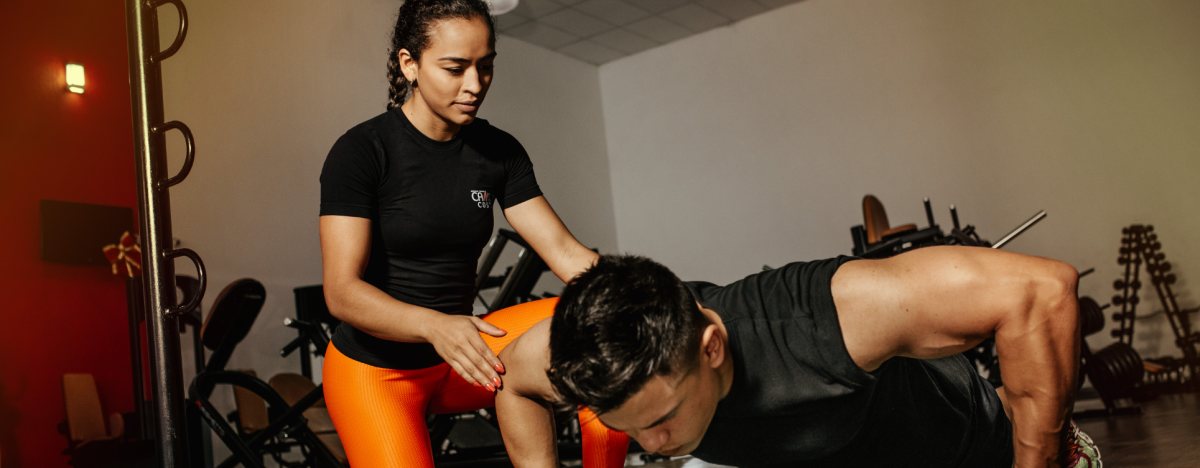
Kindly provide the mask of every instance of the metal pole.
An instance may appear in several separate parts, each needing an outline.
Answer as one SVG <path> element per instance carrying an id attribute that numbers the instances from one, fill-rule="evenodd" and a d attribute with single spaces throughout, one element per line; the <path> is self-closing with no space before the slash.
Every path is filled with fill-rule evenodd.
<path id="1" fill-rule="evenodd" d="M 186 11 L 179 0 L 126 0 L 126 14 L 132 112 L 138 182 L 139 220 L 143 252 L 142 297 L 147 333 L 153 394 L 152 400 L 159 467 L 187 467 L 186 428 L 181 356 L 178 332 L 178 315 L 194 308 L 203 294 L 206 281 L 203 265 L 195 253 L 185 249 L 172 250 L 169 187 L 181 181 L 189 172 L 194 155 L 194 145 L 188 128 L 177 122 L 163 123 L 163 107 L 160 62 L 177 51 L 186 34 Z M 176 307 L 174 257 L 187 256 L 197 265 L 200 286 L 197 295 L 182 308 Z M 176 176 L 168 179 L 164 131 L 175 128 L 183 133 L 188 148 L 183 170 Z M 172 3 L 180 14 L 180 31 L 168 50 L 159 52 L 157 6 Z"/>
<path id="2" fill-rule="evenodd" d="M 1014 238 L 1047 216 L 1046 211 L 1042 210 L 1028 220 L 1003 237 L 992 246 L 992 248 L 999 249 L 1002 247 Z"/>

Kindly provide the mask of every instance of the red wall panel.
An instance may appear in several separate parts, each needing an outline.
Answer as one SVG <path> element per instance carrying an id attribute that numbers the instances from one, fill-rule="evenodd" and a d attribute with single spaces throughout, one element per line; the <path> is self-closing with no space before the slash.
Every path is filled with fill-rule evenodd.
<path id="1" fill-rule="evenodd" d="M 4 467 L 66 467 L 66 439 L 57 433 L 56 426 L 64 417 L 60 380 L 62 373 L 85 372 L 95 375 L 105 413 L 133 410 L 124 289 L 122 280 L 105 268 L 54 264 L 40 261 L 38 199 L 48 199 L 136 207 L 136 191 L 123 2 L 116 0 L 67 0 L 61 1 L 9 0 L 0 9 L 0 191 L 0 329 L 0 463 Z M 69 61 L 85 65 L 87 90 L 81 95 L 65 91 L 64 67 Z"/>

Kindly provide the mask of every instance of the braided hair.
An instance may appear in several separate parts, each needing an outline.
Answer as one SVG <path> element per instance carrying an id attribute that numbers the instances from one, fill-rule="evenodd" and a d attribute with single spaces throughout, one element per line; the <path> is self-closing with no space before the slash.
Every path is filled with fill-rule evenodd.
<path id="1" fill-rule="evenodd" d="M 411 96 L 413 83 L 409 82 L 402 72 L 398 54 L 402 49 L 407 50 L 414 60 L 420 61 L 421 54 L 429 45 L 430 31 L 438 21 L 450 19 L 483 19 L 489 30 L 489 43 L 494 49 L 495 41 L 495 21 L 485 0 L 405 0 L 400 8 L 392 37 L 388 60 L 389 101 L 387 106 L 389 110 L 400 106 Z"/>

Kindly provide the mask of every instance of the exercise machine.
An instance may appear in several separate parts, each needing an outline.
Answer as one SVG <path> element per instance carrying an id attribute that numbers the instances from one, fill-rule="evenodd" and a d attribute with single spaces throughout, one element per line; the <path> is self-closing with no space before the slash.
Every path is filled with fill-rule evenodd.
<path id="1" fill-rule="evenodd" d="M 994 244 L 979 237 L 973 225 L 961 226 L 956 207 L 950 204 L 950 210 L 953 226 L 949 233 L 945 232 L 936 224 L 929 198 L 924 198 L 924 206 L 928 224 L 926 228 L 920 229 L 914 224 L 905 224 L 891 228 L 883 204 L 873 195 L 866 195 L 863 199 L 864 224 L 851 227 L 851 235 L 853 242 L 852 255 L 864 258 L 887 258 L 911 250 L 932 245 L 961 245 L 1000 248 L 1047 216 L 1043 209 L 1011 231 Z"/>
<path id="2" fill-rule="evenodd" d="M 215 300 L 207 317 L 196 331 L 202 346 L 213 353 L 204 360 L 204 350 L 200 349 L 197 358 L 198 372 L 188 389 L 188 416 L 192 466 L 212 466 L 204 456 L 210 453 L 199 435 L 206 432 L 199 421 L 203 421 L 231 451 L 232 455 L 215 466 L 227 468 L 239 465 L 248 468 L 262 468 L 265 455 L 270 455 L 279 465 L 288 467 L 335 468 L 344 466 L 324 443 L 309 427 L 304 413 L 324 397 L 321 387 L 317 385 L 304 395 L 287 400 L 271 385 L 244 371 L 227 370 L 226 366 L 233 351 L 249 332 L 265 301 L 266 292 L 261 283 L 252 279 L 241 279 L 228 285 Z M 248 402 L 265 402 L 265 418 L 256 418 L 244 407 L 225 418 L 209 399 L 217 385 L 229 385 L 242 394 L 237 399 Z M 288 460 L 283 456 L 298 447 L 302 460 Z"/>
<path id="3" fill-rule="evenodd" d="M 488 313 L 525 302 L 556 296 L 548 293 L 538 296 L 532 295 L 532 290 L 544 272 L 549 271 L 549 267 L 523 238 L 517 232 L 501 228 L 491 239 L 487 245 L 488 250 L 479 267 L 476 279 L 476 297 L 485 307 Z M 516 262 L 499 275 L 490 275 L 509 241 L 521 248 L 518 253 Z M 480 291 L 497 288 L 497 293 L 490 303 L 484 300 Z"/>

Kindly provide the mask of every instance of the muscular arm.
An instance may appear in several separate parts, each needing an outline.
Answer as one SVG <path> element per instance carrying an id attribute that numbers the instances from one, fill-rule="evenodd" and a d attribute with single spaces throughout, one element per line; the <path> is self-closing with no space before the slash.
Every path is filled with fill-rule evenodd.
<path id="1" fill-rule="evenodd" d="M 496 408 L 502 436 L 512 463 L 518 468 L 557 468 L 557 451 L 553 411 L 549 403 L 556 398 L 551 385 L 545 373 L 549 366 L 549 329 L 550 320 L 546 319 L 534 326 L 507 346 L 499 355 L 507 365 L 504 387 L 496 394 Z"/>
<path id="2" fill-rule="evenodd" d="M 912 251 L 886 260 L 857 261 L 844 264 L 833 277 L 832 290 L 847 349 L 856 363 L 865 370 L 872 371 L 894 356 L 931 359 L 953 355 L 971 348 L 987 337 L 995 337 L 1007 400 L 1012 410 L 1017 467 L 1057 467 L 1060 432 L 1073 403 L 1078 361 L 1076 270 L 1058 261 L 982 248 L 960 247 L 934 247 Z"/>
<path id="3" fill-rule="evenodd" d="M 448 316 L 440 312 L 399 301 L 362 279 L 369 257 L 371 238 L 371 221 L 364 218 L 341 216 L 321 216 L 320 221 L 320 233 L 323 271 L 323 289 L 331 314 L 358 329 L 374 336 L 392 341 L 433 343 L 438 352 L 465 380 L 483 385 L 495 382 L 499 377 L 497 370 L 500 362 L 478 335 L 479 330 L 497 336 L 503 336 L 503 331 L 475 317 Z"/>
<path id="4" fill-rule="evenodd" d="M 595 263 L 598 254 L 586 248 L 575 239 L 543 196 L 539 196 L 509 208 L 503 211 L 507 220 L 525 241 L 529 243 L 550 268 L 562 281 L 567 282 Z"/>

